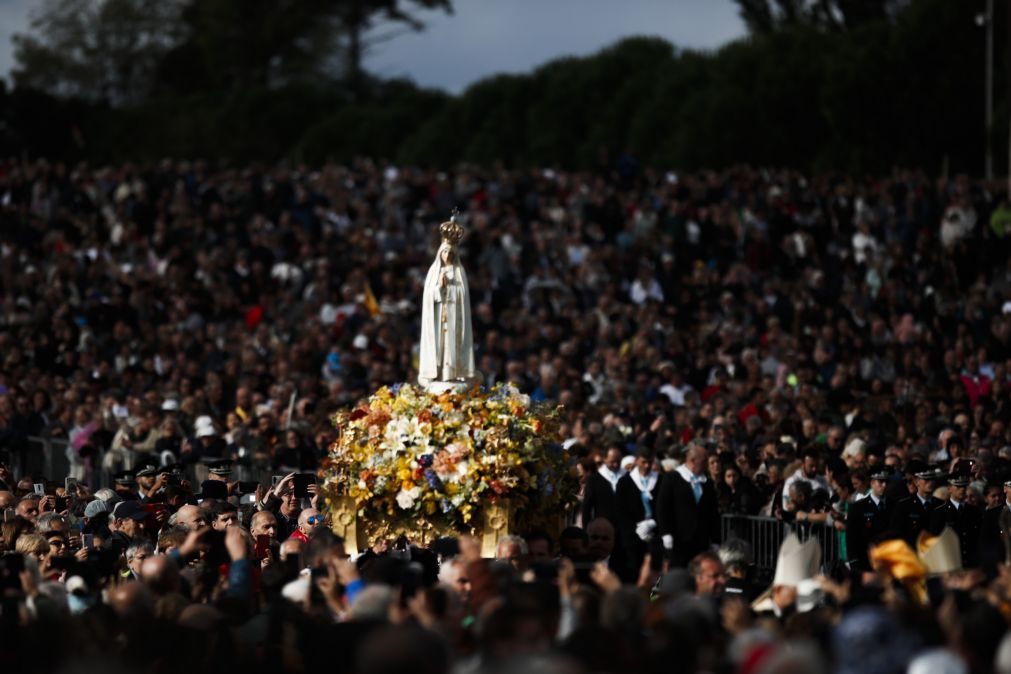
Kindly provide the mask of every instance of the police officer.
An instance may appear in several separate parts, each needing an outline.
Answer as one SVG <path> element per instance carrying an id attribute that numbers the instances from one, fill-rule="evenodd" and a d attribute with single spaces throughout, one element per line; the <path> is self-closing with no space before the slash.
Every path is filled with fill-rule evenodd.
<path id="1" fill-rule="evenodd" d="M 903 539 L 915 550 L 917 538 L 921 531 L 927 530 L 930 524 L 931 513 L 944 503 L 932 495 L 936 483 L 944 474 L 940 470 L 928 468 L 914 474 L 914 482 L 916 489 L 916 493 L 898 502 L 891 513 L 889 528 L 894 535 Z"/>
<path id="2" fill-rule="evenodd" d="M 934 509 L 931 514 L 930 531 L 933 535 L 939 535 L 946 526 L 952 528 L 958 536 L 961 549 L 962 565 L 965 570 L 979 567 L 979 536 L 982 514 L 978 507 L 965 503 L 966 490 L 969 483 L 969 476 L 963 473 L 949 475 L 948 484 L 949 499 Z"/>
<path id="3" fill-rule="evenodd" d="M 866 497 L 855 502 L 850 505 L 846 521 L 846 547 L 851 569 L 863 571 L 870 570 L 868 555 L 869 545 L 880 539 L 889 528 L 891 515 L 891 504 L 885 495 L 891 476 L 887 469 L 883 468 L 870 475 L 871 491 Z"/>

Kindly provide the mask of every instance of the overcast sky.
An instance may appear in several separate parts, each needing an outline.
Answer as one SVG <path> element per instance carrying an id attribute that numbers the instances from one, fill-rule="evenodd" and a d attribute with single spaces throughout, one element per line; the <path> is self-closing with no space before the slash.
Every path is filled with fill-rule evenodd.
<path id="1" fill-rule="evenodd" d="M 423 14 L 428 29 L 420 33 L 404 35 L 382 45 L 366 59 L 366 68 L 383 77 L 408 76 L 419 84 L 459 92 L 474 81 L 493 74 L 525 72 L 558 56 L 590 54 L 627 36 L 640 35 L 662 36 L 680 47 L 715 48 L 745 34 L 733 0 L 453 0 L 454 15 L 432 12 Z M 27 28 L 29 10 L 40 5 L 43 0 L 0 0 L 0 74 L 6 76 L 14 63 L 10 36 Z"/>

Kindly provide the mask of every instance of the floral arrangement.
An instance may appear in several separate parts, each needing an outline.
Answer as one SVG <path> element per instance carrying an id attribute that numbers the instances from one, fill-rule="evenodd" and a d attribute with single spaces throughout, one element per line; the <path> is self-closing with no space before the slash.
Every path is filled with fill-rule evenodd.
<path id="1" fill-rule="evenodd" d="M 357 516 L 367 524 L 370 518 L 426 522 L 438 529 L 461 531 L 474 528 L 483 504 L 505 499 L 527 515 L 560 515 L 575 502 L 577 487 L 567 452 L 559 445 L 558 408 L 531 404 L 530 398 L 508 384 L 500 384 L 487 391 L 433 393 L 405 384 L 382 388 L 352 408 L 336 413 L 332 420 L 340 435 L 330 448 L 321 470 L 324 494 L 352 499 L 358 508 Z"/>

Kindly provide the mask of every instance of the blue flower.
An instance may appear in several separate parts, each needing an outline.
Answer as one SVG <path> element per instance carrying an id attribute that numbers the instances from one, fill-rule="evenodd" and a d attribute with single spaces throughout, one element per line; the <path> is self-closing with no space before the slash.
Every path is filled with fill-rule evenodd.
<path id="1" fill-rule="evenodd" d="M 418 458 L 418 462 L 421 467 L 426 468 L 431 467 L 433 460 L 433 456 L 430 454 L 423 454 Z"/>
<path id="2" fill-rule="evenodd" d="M 443 513 L 447 513 L 453 510 L 452 503 L 447 499 L 441 499 L 440 506 Z"/>
<path id="3" fill-rule="evenodd" d="M 396 383 L 389 386 L 389 390 L 394 396 L 398 395 L 401 389 L 404 384 L 402 382 Z"/>
<path id="4" fill-rule="evenodd" d="M 424 476 L 430 488 L 434 490 L 441 490 L 443 485 L 441 481 L 432 469 L 428 469 L 424 471 Z"/>

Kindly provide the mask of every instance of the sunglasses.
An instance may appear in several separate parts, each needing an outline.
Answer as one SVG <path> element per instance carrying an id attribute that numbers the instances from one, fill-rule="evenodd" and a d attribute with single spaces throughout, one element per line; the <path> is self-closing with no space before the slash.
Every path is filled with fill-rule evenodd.
<path id="1" fill-rule="evenodd" d="M 321 514 L 317 516 L 311 516 L 306 519 L 307 523 L 312 524 L 316 524 L 324 522 L 324 518 Z"/>

